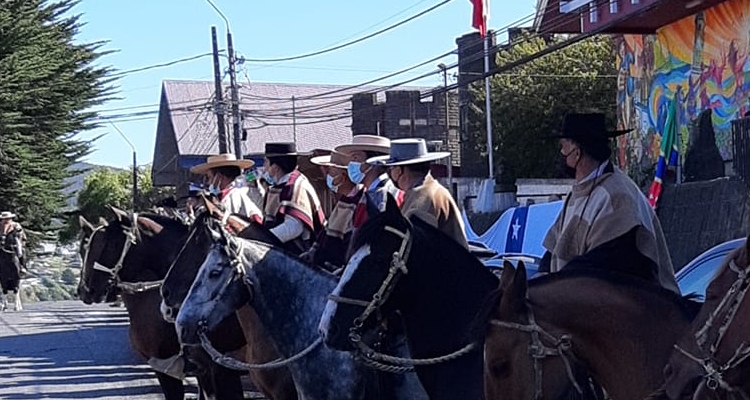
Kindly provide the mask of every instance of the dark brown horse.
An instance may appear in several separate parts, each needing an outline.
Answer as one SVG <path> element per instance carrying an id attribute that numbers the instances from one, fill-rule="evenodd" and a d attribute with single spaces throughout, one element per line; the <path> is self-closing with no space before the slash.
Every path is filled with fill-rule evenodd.
<path id="1" fill-rule="evenodd" d="M 615 400 L 641 400 L 662 385 L 662 370 L 670 355 L 674 344 L 686 330 L 698 310 L 698 304 L 680 297 L 669 291 L 640 279 L 603 270 L 580 269 L 561 272 L 527 281 L 525 268 L 521 262 L 517 270 L 506 262 L 500 283 L 499 302 L 492 310 L 485 343 L 485 393 L 488 400 L 510 400 L 555 399 L 563 393 L 574 378 L 571 374 L 548 373 L 550 368 L 568 370 L 578 363 L 585 364 L 595 381 Z"/>
<path id="2" fill-rule="evenodd" d="M 161 309 L 166 320 L 173 321 L 193 282 L 203 261 L 208 253 L 210 246 L 213 242 L 207 227 L 212 218 L 211 213 L 222 220 L 223 214 L 211 204 L 207 202 L 207 211 L 199 214 L 192 226 L 186 240 L 164 280 L 161 290 L 163 299 Z M 247 343 L 245 360 L 250 363 L 264 363 L 280 358 L 273 341 L 260 322 L 253 308 L 245 306 L 235 312 L 243 328 L 244 338 Z M 257 388 L 271 400 L 295 400 L 298 396 L 290 373 L 286 367 L 276 369 L 253 369 L 249 371 L 251 379 Z M 232 232 L 240 232 L 240 237 L 254 239 L 272 243 L 278 243 L 277 239 L 265 228 L 253 222 L 246 221 L 233 215 L 227 218 L 227 224 Z"/>
<path id="3" fill-rule="evenodd" d="M 187 229 L 180 221 L 154 214 L 131 215 L 121 210 L 110 207 L 115 218 L 96 228 L 82 220 L 82 228 L 86 239 L 82 240 L 83 263 L 78 292 L 80 298 L 87 304 L 104 301 L 116 288 L 120 291 L 129 316 L 131 346 L 153 366 L 167 367 L 182 363 L 179 343 L 173 325 L 162 320 L 159 308 L 161 298 L 158 289 L 180 245 L 186 239 Z M 242 399 L 242 388 L 239 376 L 235 371 L 228 371 L 214 364 L 207 364 L 197 372 L 202 392 L 210 397 Z M 182 380 L 167 374 L 166 369 L 159 367 L 156 373 L 166 399 L 183 399 L 184 388 Z M 240 348 L 245 344 L 241 342 L 226 344 L 231 348 Z M 176 374 L 181 374 L 184 370 L 177 368 Z"/>
<path id="4" fill-rule="evenodd" d="M 750 317 L 750 299 L 747 295 L 750 285 L 750 261 L 748 257 L 750 244 L 746 240 L 744 245 L 739 247 L 729 254 L 707 288 L 705 302 L 694 322 L 676 346 L 671 358 L 665 369 L 666 382 L 664 386 L 666 395 L 671 399 L 677 400 L 682 398 L 703 399 L 728 399 L 732 398 L 750 400 Z"/>
<path id="5" fill-rule="evenodd" d="M 7 308 L 7 296 L 9 292 L 14 292 L 15 308 L 16 311 L 24 310 L 23 309 L 20 297 L 20 270 L 21 266 L 19 258 L 15 249 L 16 243 L 16 237 L 13 233 L 6 236 L 4 243 L 0 243 L 0 287 L 2 290 L 2 294 L 0 294 L 0 311 L 5 311 Z"/>

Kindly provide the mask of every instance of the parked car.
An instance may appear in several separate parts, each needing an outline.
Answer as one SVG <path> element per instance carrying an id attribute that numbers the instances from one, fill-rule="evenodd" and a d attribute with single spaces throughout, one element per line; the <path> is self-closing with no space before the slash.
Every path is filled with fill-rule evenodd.
<path id="1" fill-rule="evenodd" d="M 705 296 L 706 288 L 729 253 L 745 243 L 745 237 L 724 242 L 709 249 L 698 256 L 687 264 L 677 272 L 675 276 L 679 287 L 683 295 L 692 294 L 699 295 L 702 300 Z"/>
<path id="2" fill-rule="evenodd" d="M 533 278 L 538 272 L 539 266 L 541 259 L 538 257 L 533 255 L 517 253 L 507 253 L 503 254 L 499 254 L 487 260 L 482 263 L 500 278 L 505 261 L 510 261 L 515 266 L 517 266 L 519 261 L 523 261 L 527 272 L 527 278 Z"/>

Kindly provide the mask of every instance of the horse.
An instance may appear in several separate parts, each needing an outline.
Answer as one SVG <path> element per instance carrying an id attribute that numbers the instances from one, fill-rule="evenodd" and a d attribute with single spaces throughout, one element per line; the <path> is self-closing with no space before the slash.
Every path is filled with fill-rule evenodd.
<path id="1" fill-rule="evenodd" d="M 15 311 L 22 311 L 23 308 L 20 296 L 21 270 L 21 265 L 19 257 L 15 248 L 17 241 L 15 233 L 6 235 L 4 243 L 0 243 L 0 286 L 2 289 L 0 311 L 6 311 L 8 306 L 7 301 L 7 296 L 9 292 L 13 292 L 14 296 L 14 305 Z"/>
<path id="2" fill-rule="evenodd" d="M 665 377 L 664 394 L 671 399 L 676 400 L 686 397 L 694 399 L 726 399 L 734 397 L 746 400 L 750 399 L 750 382 L 747 378 L 750 374 L 750 299 L 746 296 L 750 286 L 750 244 L 747 239 L 744 245 L 739 247 L 728 255 L 707 288 L 705 301 L 699 313 L 688 330 L 676 345 L 671 357 L 664 370 Z"/>
<path id="3" fill-rule="evenodd" d="M 369 219 L 354 236 L 351 249 L 352 254 L 341 279 L 328 301 L 320 326 L 327 345 L 342 350 L 356 351 L 363 355 L 369 353 L 362 336 L 375 331 L 381 324 L 376 315 L 391 315 L 396 311 L 400 312 L 411 355 L 417 359 L 436 358 L 434 363 L 413 366 L 417 375 L 430 399 L 483 399 L 482 370 L 482 338 L 472 335 L 471 329 L 475 314 L 485 299 L 497 286 L 498 278 L 466 249 L 438 230 L 418 218 L 407 219 L 401 214 L 395 201 L 389 197 L 385 211 Z"/>
<path id="4" fill-rule="evenodd" d="M 274 339 L 279 351 L 287 360 L 276 365 L 286 364 L 291 372 L 300 397 L 309 400 L 351 400 L 380 398 L 374 370 L 358 364 L 349 353 L 336 351 L 323 346 L 317 330 L 318 321 L 325 305 L 326 297 L 335 287 L 337 278 L 328 272 L 310 267 L 305 262 L 281 249 L 263 242 L 243 239 L 230 235 L 214 219 L 209 226 L 214 242 L 193 283 L 188 294 L 179 311 L 176 322 L 182 342 L 207 345 L 202 332 L 211 331 L 221 319 L 249 302 L 261 322 Z"/>
<path id="5" fill-rule="evenodd" d="M 573 364 L 581 363 L 586 366 L 593 379 L 615 400 L 640 400 L 652 394 L 662 383 L 662 369 L 669 358 L 673 345 L 685 331 L 699 310 L 699 304 L 652 283 L 627 275 L 600 269 L 573 269 L 535 278 L 527 282 L 525 265 L 519 261 L 518 269 L 506 262 L 502 272 L 500 286 L 493 296 L 496 301 L 488 301 L 486 311 L 490 318 L 485 324 L 485 393 L 488 400 L 523 400 L 559 397 L 572 384 L 580 388 L 573 371 Z M 548 373 L 550 367 L 567 370 L 568 374 Z"/>
<path id="6" fill-rule="evenodd" d="M 78 289 L 79 296 L 84 303 L 103 302 L 116 288 L 120 291 L 128 313 L 130 323 L 129 332 L 131 346 L 153 367 L 166 399 L 182 399 L 184 395 L 184 386 L 181 379 L 184 369 L 180 368 L 182 361 L 179 342 L 173 325 L 164 321 L 159 311 L 160 297 L 158 289 L 169 265 L 181 243 L 186 239 L 187 227 L 180 221 L 167 217 L 149 213 L 131 215 L 114 207 L 109 207 L 115 218 L 95 227 L 80 218 L 84 235 L 81 246 L 84 250 L 82 271 Z M 197 372 L 202 394 L 224 398 L 242 398 L 242 387 L 238 373 L 209 364 Z M 227 343 L 230 348 L 240 348 L 244 343 Z"/>
<path id="7" fill-rule="evenodd" d="M 198 215 L 190 230 L 188 237 L 165 277 L 161 289 L 162 299 L 161 306 L 162 314 L 165 320 L 172 323 L 196 276 L 199 268 L 205 258 L 213 241 L 207 228 L 212 214 L 218 212 L 208 203 L 208 210 Z M 244 307 L 237 312 L 247 346 L 245 360 L 256 363 L 266 362 L 280 358 L 273 341 L 263 327 L 254 311 L 249 307 Z M 298 396 L 290 372 L 285 368 L 280 369 L 252 369 L 248 372 L 254 384 L 265 396 L 272 400 L 296 400 Z M 240 232 L 240 237 L 251 238 L 270 243 L 277 243 L 278 239 L 262 226 L 242 219 L 235 215 L 231 215 L 226 219 L 233 231 Z"/>

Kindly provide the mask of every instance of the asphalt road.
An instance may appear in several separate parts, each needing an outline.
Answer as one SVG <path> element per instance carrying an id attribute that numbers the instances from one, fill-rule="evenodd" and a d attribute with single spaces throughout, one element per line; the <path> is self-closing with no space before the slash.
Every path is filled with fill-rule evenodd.
<path id="1" fill-rule="evenodd" d="M 123 308 L 113 308 L 106 305 L 86 305 L 79 301 L 29 303 L 22 312 L 8 311 L 0 313 L 0 399 L 132 399 L 142 400 L 163 398 L 157 381 L 147 365 L 130 348 L 127 335 L 127 316 Z M 194 395 L 197 389 L 194 381 L 189 381 L 188 392 Z"/>

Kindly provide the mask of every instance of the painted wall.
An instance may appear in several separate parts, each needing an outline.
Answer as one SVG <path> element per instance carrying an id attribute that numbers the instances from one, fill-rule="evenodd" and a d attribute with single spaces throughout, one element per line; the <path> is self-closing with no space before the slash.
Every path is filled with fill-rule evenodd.
<path id="1" fill-rule="evenodd" d="M 689 122 L 705 109 L 713 109 L 713 120 L 717 145 L 722 156 L 726 161 L 732 158 L 731 129 L 730 121 L 750 110 L 749 98 L 750 94 L 750 0 L 731 0 L 664 27 L 654 35 L 625 35 L 617 39 L 618 87 L 618 128 L 636 128 L 632 133 L 620 137 L 618 141 L 618 161 L 622 168 L 647 170 L 652 168 L 658 156 L 661 135 L 670 101 L 678 101 L 678 116 L 682 141 L 683 156 L 689 140 Z"/>

